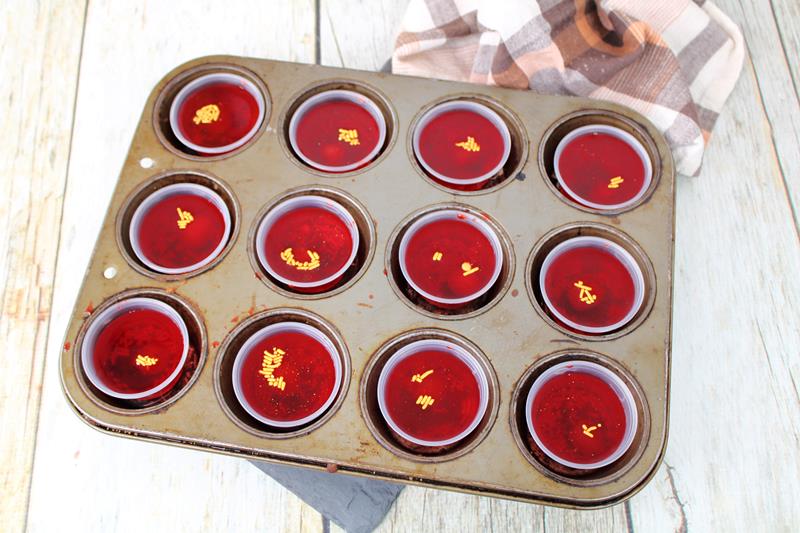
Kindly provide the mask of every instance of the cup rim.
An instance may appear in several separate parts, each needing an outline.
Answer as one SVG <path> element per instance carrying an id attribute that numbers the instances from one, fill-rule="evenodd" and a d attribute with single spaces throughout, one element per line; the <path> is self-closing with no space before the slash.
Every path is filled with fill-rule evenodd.
<path id="1" fill-rule="evenodd" d="M 618 375 L 604 366 L 593 362 L 582 360 L 569 360 L 553 365 L 537 377 L 531 387 L 526 398 L 525 409 L 526 422 L 529 433 L 537 445 L 548 457 L 562 465 L 570 468 L 586 470 L 601 468 L 613 463 L 625 454 L 632 444 L 638 427 L 638 413 L 635 401 L 630 389 Z M 605 459 L 591 463 L 577 463 L 562 458 L 550 450 L 543 444 L 535 430 L 531 412 L 535 393 L 539 391 L 544 384 L 554 377 L 571 371 L 587 373 L 603 380 L 617 395 L 622 404 L 626 420 L 626 426 L 623 438 L 615 451 Z"/>
<path id="2" fill-rule="evenodd" d="M 311 167 L 325 172 L 340 173 L 351 171 L 359 168 L 375 159 L 382 149 L 386 139 L 387 127 L 385 118 L 379 107 L 370 97 L 355 91 L 339 89 L 333 89 L 324 91 L 309 97 L 302 102 L 292 114 L 289 124 L 288 136 L 292 151 L 305 163 Z M 318 104 L 330 100 L 344 100 L 355 104 L 366 110 L 376 121 L 379 135 L 375 146 L 365 157 L 353 163 L 338 166 L 321 164 L 304 154 L 298 145 L 296 137 L 300 120 L 303 114 Z"/>
<path id="3" fill-rule="evenodd" d="M 129 239 L 135 256 L 147 267 L 157 272 L 172 275 L 189 273 L 204 267 L 216 259 L 229 242 L 232 222 L 229 208 L 220 195 L 206 186 L 195 183 L 174 183 L 160 188 L 148 195 L 136 208 L 130 222 L 129 231 Z M 175 268 L 160 266 L 145 255 L 139 244 L 138 229 L 144 216 L 158 201 L 182 192 L 186 192 L 210 201 L 222 214 L 224 225 L 223 236 L 213 251 L 201 260 L 185 267 Z"/>
<path id="4" fill-rule="evenodd" d="M 291 287 L 304 288 L 314 288 L 326 285 L 340 278 L 352 265 L 357 254 L 360 241 L 360 233 L 355 219 L 348 209 L 335 200 L 322 196 L 311 194 L 304 194 L 283 200 L 270 208 L 259 223 L 256 235 L 256 252 L 259 262 L 269 275 L 282 283 Z M 291 280 L 277 273 L 271 266 L 267 260 L 263 246 L 272 224 L 285 214 L 298 207 L 307 207 L 305 206 L 319 207 L 335 214 L 345 223 L 351 235 L 352 247 L 350 255 L 342 267 L 332 274 L 318 281 L 302 282 Z"/>
<path id="5" fill-rule="evenodd" d="M 380 372 L 377 387 L 378 406 L 382 416 L 392 430 L 408 441 L 421 446 L 432 447 L 446 446 L 461 441 L 474 431 L 483 419 L 488 408 L 489 398 L 489 388 L 488 377 L 475 356 L 464 348 L 454 343 L 441 339 L 433 338 L 414 341 L 398 349 L 387 361 Z M 392 418 L 386 404 L 385 391 L 389 374 L 401 361 L 418 352 L 429 347 L 439 351 L 447 352 L 460 360 L 470 368 L 478 384 L 480 399 L 479 407 L 473 420 L 468 427 L 457 435 L 450 438 L 437 441 L 431 441 L 415 437 L 402 430 Z"/>
<path id="6" fill-rule="evenodd" d="M 456 209 L 441 209 L 426 214 L 420 217 L 403 232 L 398 250 L 398 262 L 404 278 L 409 285 L 418 293 L 426 299 L 445 305 L 458 305 L 467 303 L 475 300 L 490 290 L 500 276 L 504 262 L 503 249 L 499 237 L 491 226 L 477 215 Z M 405 256 L 409 242 L 415 231 L 430 223 L 446 219 L 454 219 L 460 222 L 470 223 L 475 227 L 490 241 L 495 257 L 495 267 L 491 278 L 481 289 L 469 295 L 458 298 L 444 298 L 436 296 L 420 288 L 414 281 L 408 272 L 405 263 Z"/>
<path id="7" fill-rule="evenodd" d="M 511 137 L 509 129 L 506 123 L 498 113 L 483 104 L 468 100 L 452 100 L 435 105 L 421 116 L 415 125 L 412 137 L 412 147 L 416 158 L 425 171 L 437 179 L 446 183 L 456 185 L 474 185 L 487 181 L 496 175 L 501 170 L 508 160 L 511 149 Z M 500 132 L 504 144 L 503 153 L 499 163 L 488 172 L 474 178 L 462 179 L 453 178 L 445 175 L 432 168 L 422 155 L 420 151 L 420 138 L 423 130 L 432 120 L 445 113 L 456 109 L 464 109 L 477 114 L 490 121 Z"/>
<path id="8" fill-rule="evenodd" d="M 652 182 L 653 174 L 653 165 L 649 154 L 640 141 L 631 134 L 619 128 L 604 124 L 590 124 L 573 129 L 561 139 L 557 145 L 554 155 L 554 173 L 559 184 L 569 196 L 577 200 L 582 205 L 596 209 L 609 211 L 627 208 L 637 203 L 647 192 Z M 615 204 L 603 204 L 590 201 L 574 191 L 568 186 L 559 169 L 559 164 L 561 156 L 566 147 L 571 141 L 580 136 L 588 133 L 604 133 L 622 140 L 628 144 L 638 155 L 644 166 L 644 179 L 641 189 L 631 199 Z"/>
<path id="9" fill-rule="evenodd" d="M 539 288 L 547 309 L 555 315 L 559 321 L 580 332 L 592 334 L 604 334 L 618 329 L 629 323 L 640 310 L 644 302 L 645 292 L 645 282 L 642 270 L 632 254 L 620 245 L 606 238 L 593 236 L 577 236 L 568 239 L 555 246 L 546 256 L 540 269 L 539 278 Z M 623 264 L 631 277 L 634 285 L 634 301 L 628 312 L 621 320 L 606 326 L 587 326 L 571 320 L 561 313 L 550 299 L 546 291 L 545 282 L 546 275 L 551 264 L 561 253 L 577 248 L 587 246 L 602 249 L 610 253 Z"/>
<path id="10" fill-rule="evenodd" d="M 83 338 L 81 346 L 81 364 L 87 378 L 93 386 L 108 396 L 123 400 L 136 400 L 148 398 L 157 394 L 163 390 L 175 380 L 183 370 L 188 358 L 189 344 L 188 329 L 185 322 L 181 316 L 172 306 L 158 299 L 147 297 L 134 297 L 115 302 L 92 318 Z M 183 342 L 183 348 L 180 360 L 172 373 L 156 386 L 138 393 L 123 393 L 115 391 L 104 384 L 96 372 L 93 358 L 96 339 L 100 332 L 110 323 L 127 311 L 145 309 L 160 312 L 170 318 L 180 331 Z"/>
<path id="11" fill-rule="evenodd" d="M 339 352 L 329 337 L 316 327 L 298 321 L 286 321 L 270 324 L 262 328 L 249 337 L 238 350 L 234 360 L 232 371 L 232 380 L 235 398 L 248 414 L 264 424 L 274 427 L 283 428 L 292 428 L 304 425 L 320 417 L 333 403 L 341 388 L 343 373 Z M 319 342 L 326 350 L 334 365 L 335 375 L 335 382 L 330 394 L 325 403 L 318 409 L 309 415 L 299 419 L 286 421 L 274 420 L 257 412 L 246 398 L 241 385 L 241 379 L 242 367 L 250 349 L 264 338 L 283 331 L 299 332 L 308 336 Z"/>
<path id="12" fill-rule="evenodd" d="M 255 83 L 241 75 L 227 72 L 213 72 L 196 78 L 184 85 L 174 98 L 170 106 L 169 116 L 170 128 L 180 143 L 194 151 L 209 155 L 218 155 L 230 152 L 242 146 L 251 140 L 260 128 L 264 120 L 266 112 L 266 102 L 263 94 Z M 235 142 L 220 147 L 210 147 L 197 144 L 188 140 L 179 127 L 178 115 L 180 107 L 188 96 L 197 89 L 214 82 L 222 82 L 240 85 L 256 100 L 259 111 L 257 119 L 252 128 L 243 136 Z"/>

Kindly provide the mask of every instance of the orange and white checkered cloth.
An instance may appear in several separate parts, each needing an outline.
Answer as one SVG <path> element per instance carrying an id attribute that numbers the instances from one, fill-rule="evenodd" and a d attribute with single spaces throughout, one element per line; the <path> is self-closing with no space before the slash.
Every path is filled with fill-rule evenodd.
<path id="1" fill-rule="evenodd" d="M 696 0 L 410 0 L 391 60 L 394 73 L 487 84 L 553 94 L 580 96 L 608 100 L 628 106 L 648 117 L 664 134 L 672 150 L 678 173 L 696 176 L 714 124 L 741 71 L 745 45 L 738 27 L 710 1 Z"/>

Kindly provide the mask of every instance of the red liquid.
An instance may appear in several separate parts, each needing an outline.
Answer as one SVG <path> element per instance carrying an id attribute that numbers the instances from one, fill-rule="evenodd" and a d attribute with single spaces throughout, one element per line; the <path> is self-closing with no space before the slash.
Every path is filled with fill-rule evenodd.
<path id="1" fill-rule="evenodd" d="M 191 142 L 202 147 L 213 148 L 223 147 L 235 143 L 247 135 L 256 125 L 259 115 L 258 101 L 243 86 L 225 82 L 213 82 L 196 89 L 187 96 L 180 106 L 178 112 L 178 126 L 182 134 Z M 208 105 L 215 105 L 219 110 L 218 119 L 205 122 L 199 120 L 198 111 Z"/>
<path id="2" fill-rule="evenodd" d="M 559 313 L 568 319 L 585 327 L 607 327 L 615 324 L 624 319 L 634 305 L 635 299 L 635 289 L 634 282 L 627 268 L 618 258 L 608 251 L 592 246 L 584 246 L 571 249 L 560 254 L 550 265 L 545 276 L 544 288 L 551 303 Z M 591 288 L 590 294 L 597 297 L 594 303 L 588 304 L 581 300 L 581 289 L 574 285 L 579 282 Z"/>
<path id="3" fill-rule="evenodd" d="M 355 164 L 368 156 L 376 146 L 379 140 L 379 127 L 377 121 L 367 110 L 355 103 L 345 100 L 330 100 L 315 105 L 307 110 L 299 120 L 296 131 L 296 143 L 299 150 L 308 158 L 318 164 L 333 167 L 340 167 Z M 356 130 L 358 145 L 340 139 L 340 130 Z"/>
<path id="4" fill-rule="evenodd" d="M 641 190 L 645 183 L 645 167 L 638 153 L 626 141 L 605 133 L 588 133 L 579 136 L 568 143 L 562 152 L 559 161 L 559 172 L 563 181 L 575 195 L 594 203 L 604 205 L 614 205 L 626 202 L 634 198 Z M 615 188 L 609 188 L 614 177 L 620 177 L 624 180 Z"/>
<path id="5" fill-rule="evenodd" d="M 475 112 L 463 110 L 454 110 L 445 112 L 433 119 L 425 126 L 420 135 L 419 146 L 420 156 L 433 169 L 442 175 L 452 179 L 465 180 L 477 178 L 491 171 L 501 162 L 504 151 L 503 136 L 491 121 Z M 466 142 L 469 135 L 481 148 L 477 151 L 471 151 L 458 146 L 457 143 Z"/>
<path id="6" fill-rule="evenodd" d="M 467 222 L 453 219 L 445 219 L 432 222 L 420 227 L 410 239 L 407 246 L 404 259 L 407 273 L 417 286 L 435 297 L 446 299 L 454 299 L 467 297 L 481 290 L 491 280 L 495 266 L 495 254 L 490 241 L 480 230 Z M 466 262 L 478 270 L 467 276 L 462 264 Z M 434 256 L 437 252 L 442 254 L 440 260 L 434 260 Z"/>
<path id="7" fill-rule="evenodd" d="M 430 441 L 442 441 L 455 437 L 467 429 L 477 416 L 480 406 L 480 391 L 478 381 L 469 366 L 457 357 L 445 351 L 428 349 L 410 355 L 397 364 L 392 370 L 386 382 L 385 401 L 388 412 L 395 424 L 409 435 L 421 440 Z M 431 396 L 435 402 L 424 409 L 417 402 L 419 397 L 425 395 Z M 412 376 L 424 374 L 430 370 L 434 372 L 423 378 L 421 383 L 412 381 Z"/>
<path id="8" fill-rule="evenodd" d="M 217 247 L 225 236 L 225 223 L 222 212 L 209 199 L 190 193 L 180 193 L 163 198 L 151 206 L 141 217 L 137 235 L 141 252 L 151 262 L 162 267 L 174 269 L 187 268 L 209 257 Z M 178 209 L 184 212 L 189 212 L 193 218 L 182 230 L 178 224 L 179 218 Z"/>
<path id="9" fill-rule="evenodd" d="M 599 377 L 583 372 L 567 372 L 552 378 L 543 385 L 532 402 L 531 418 L 533 426 L 542 444 L 556 456 L 570 462 L 582 464 L 589 464 L 601 461 L 612 455 L 623 440 L 626 424 L 623 405 L 615 391 Z M 591 437 L 584 433 L 583 425 L 590 429 Z"/>
<path id="10" fill-rule="evenodd" d="M 277 333 L 268 336 L 256 344 L 246 355 L 241 370 L 241 380 L 242 392 L 250 405 L 257 413 L 271 420 L 286 422 L 300 420 L 314 413 L 324 405 L 330 396 L 336 382 L 335 367 L 327 349 L 317 340 L 303 333 L 290 331 Z M 273 372 L 274 378 L 282 378 L 285 384 L 285 389 L 270 385 L 266 377 L 261 373 L 265 350 L 273 354 L 276 347 L 285 352 L 281 364 Z"/>
<path id="11" fill-rule="evenodd" d="M 141 309 L 126 312 L 114 319 L 101 330 L 93 347 L 93 360 L 97 376 L 104 385 L 115 392 L 123 394 L 136 394 L 149 390 L 163 383 L 177 367 L 182 357 L 184 345 L 180 329 L 169 316 L 154 310 Z M 154 363 L 140 360 L 143 364 L 137 364 L 138 355 L 155 359 Z"/>
<path id="12" fill-rule="evenodd" d="M 290 280 L 303 283 L 319 281 L 333 275 L 345 266 L 352 252 L 353 240 L 347 225 L 338 215 L 324 208 L 310 206 L 296 208 L 279 217 L 268 231 L 263 245 L 266 258 L 271 268 L 280 275 Z M 293 265 L 281 256 L 290 247 L 295 261 L 301 263 L 312 263 L 311 251 L 319 256 L 319 266 L 305 271 L 298 264 Z"/>

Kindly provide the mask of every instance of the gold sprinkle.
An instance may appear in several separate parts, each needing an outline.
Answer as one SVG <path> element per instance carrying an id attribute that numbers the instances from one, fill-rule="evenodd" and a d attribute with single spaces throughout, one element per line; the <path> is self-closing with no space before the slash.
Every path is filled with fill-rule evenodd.
<path id="1" fill-rule="evenodd" d="M 585 303 L 589 305 L 593 304 L 597 299 L 596 295 L 591 294 L 592 288 L 583 284 L 584 283 L 580 280 L 573 284 L 575 287 L 580 289 L 579 297 L 580 301 Z"/>
<path id="2" fill-rule="evenodd" d="M 594 431 L 603 426 L 599 423 L 595 425 L 588 427 L 584 424 L 582 424 L 582 433 L 591 438 L 595 436 L 591 433 Z"/>
<path id="3" fill-rule="evenodd" d="M 319 254 L 310 250 L 306 250 L 310 260 L 304 262 L 300 262 L 295 259 L 293 253 L 292 248 L 290 247 L 281 252 L 280 256 L 283 261 L 290 266 L 294 267 L 298 270 L 304 271 L 313 270 L 320 266 L 320 258 Z"/>
<path id="4" fill-rule="evenodd" d="M 423 411 L 424 410 L 435 402 L 435 401 L 431 396 L 427 395 L 420 395 L 416 401 L 416 405 L 420 405 Z"/>
<path id="5" fill-rule="evenodd" d="M 463 272 L 462 276 L 468 276 L 478 271 L 479 271 L 479 267 L 473 267 L 471 263 L 467 262 L 463 262 L 461 266 Z"/>
<path id="6" fill-rule="evenodd" d="M 144 355 L 137 355 L 136 357 L 135 364 L 138 366 L 142 366 L 147 367 L 152 366 L 156 364 L 158 360 L 158 358 L 148 356 Z"/>
<path id="7" fill-rule="evenodd" d="M 438 251 L 434 253 L 432 258 L 434 262 L 435 261 L 441 261 L 442 257 L 443 259 L 443 254 L 440 252 Z"/>
<path id="8" fill-rule="evenodd" d="M 177 224 L 180 230 L 185 230 L 188 224 L 194 221 L 193 215 L 188 211 L 184 211 L 179 207 L 175 210 L 177 210 L 178 216 Z"/>
<path id="9" fill-rule="evenodd" d="M 283 356 L 287 353 L 285 351 L 274 346 L 272 353 L 267 350 L 263 352 L 262 368 L 258 373 L 266 378 L 269 386 L 278 388 L 282 391 L 284 390 L 286 385 L 283 376 L 275 377 L 273 372 L 282 365 Z"/>
<path id="10" fill-rule="evenodd" d="M 476 152 L 480 151 L 480 146 L 475 140 L 472 136 L 468 136 L 466 141 L 459 142 L 455 143 L 456 146 L 470 152 Z"/>
<path id="11" fill-rule="evenodd" d="M 360 144 L 358 137 L 358 133 L 356 129 L 341 129 L 341 127 L 338 131 L 338 140 L 345 142 L 352 146 L 356 146 Z"/>
<path id="12" fill-rule="evenodd" d="M 414 382 L 422 383 L 423 380 L 434 372 L 433 371 L 432 369 L 427 371 L 422 374 L 416 374 L 412 376 L 411 381 Z"/>
<path id="13" fill-rule="evenodd" d="M 209 104 L 197 109 L 197 110 L 192 120 L 196 125 L 203 124 L 208 124 L 219 121 L 220 115 L 220 108 L 214 104 Z"/>
<path id="14" fill-rule="evenodd" d="M 620 184 L 624 182 L 624 180 L 621 176 L 612 177 L 609 183 L 608 186 L 609 189 L 618 189 L 620 185 Z"/>

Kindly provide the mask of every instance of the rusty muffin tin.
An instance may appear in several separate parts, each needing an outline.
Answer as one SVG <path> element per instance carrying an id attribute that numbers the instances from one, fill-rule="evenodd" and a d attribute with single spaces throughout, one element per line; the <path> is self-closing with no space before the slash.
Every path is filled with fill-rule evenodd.
<path id="1" fill-rule="evenodd" d="M 619 502 L 637 492 L 653 475 L 665 451 L 668 421 L 674 218 L 674 166 L 667 146 L 658 131 L 640 115 L 616 104 L 459 83 L 246 58 L 221 56 L 196 59 L 167 74 L 147 100 L 104 222 L 66 336 L 61 362 L 62 385 L 73 408 L 89 425 L 111 434 L 245 457 L 492 496 L 578 508 L 601 507 Z M 524 403 L 527 392 L 538 373 L 569 356 L 599 362 L 626 381 L 636 400 L 640 423 L 632 446 L 620 460 L 596 471 L 564 471 L 535 449 L 525 429 Z M 407 342 L 430 337 L 447 339 L 472 352 L 489 378 L 489 403 L 483 421 L 465 441 L 447 449 L 418 453 L 397 440 L 378 413 L 375 388 L 378 373 L 390 355 Z M 322 418 L 302 427 L 282 432 L 249 418 L 233 397 L 230 375 L 233 358 L 245 335 L 263 325 L 287 319 L 314 324 L 331 338 L 340 356 L 345 379 L 338 397 Z M 168 396 L 147 404 L 127 405 L 104 395 L 90 384 L 80 364 L 81 342 L 94 315 L 115 302 L 134 295 L 148 295 L 174 306 L 187 322 L 193 351 L 178 387 Z M 506 263 L 493 290 L 461 312 L 440 312 L 417 297 L 402 280 L 394 253 L 401 233 L 417 217 L 442 205 L 485 217 L 501 237 Z M 535 275 L 545 253 L 563 239 L 576 235 L 602 235 L 630 250 L 644 273 L 646 294 L 640 313 L 623 329 L 596 337 L 565 330 L 545 312 Z M 343 283 L 323 295 L 299 294 L 269 279 L 254 256 L 255 227 L 267 208 L 284 198 L 307 191 L 338 199 L 354 214 L 362 237 L 356 260 Z M 188 181 L 204 184 L 221 195 L 232 215 L 231 241 L 214 261 L 189 275 L 156 274 L 137 261 L 126 238 L 133 208 L 160 184 Z M 428 178 L 412 155 L 411 132 L 418 117 L 435 104 L 456 98 L 480 101 L 499 113 L 511 130 L 513 148 L 501 175 L 480 191 L 454 192 Z M 650 189 L 638 203 L 622 212 L 604 213 L 574 204 L 560 193 L 553 177 L 552 159 L 556 143 L 568 131 L 588 123 L 611 124 L 632 133 L 647 148 L 655 169 Z M 325 174 L 303 164 L 292 152 L 286 137 L 289 117 L 303 99 L 331 87 L 365 93 L 377 103 L 388 123 L 384 150 L 369 166 L 343 174 Z M 266 119 L 251 141 L 231 153 L 206 158 L 182 148 L 169 130 L 169 102 L 185 83 L 203 74 L 218 71 L 235 72 L 253 81 L 265 95 Z"/>

